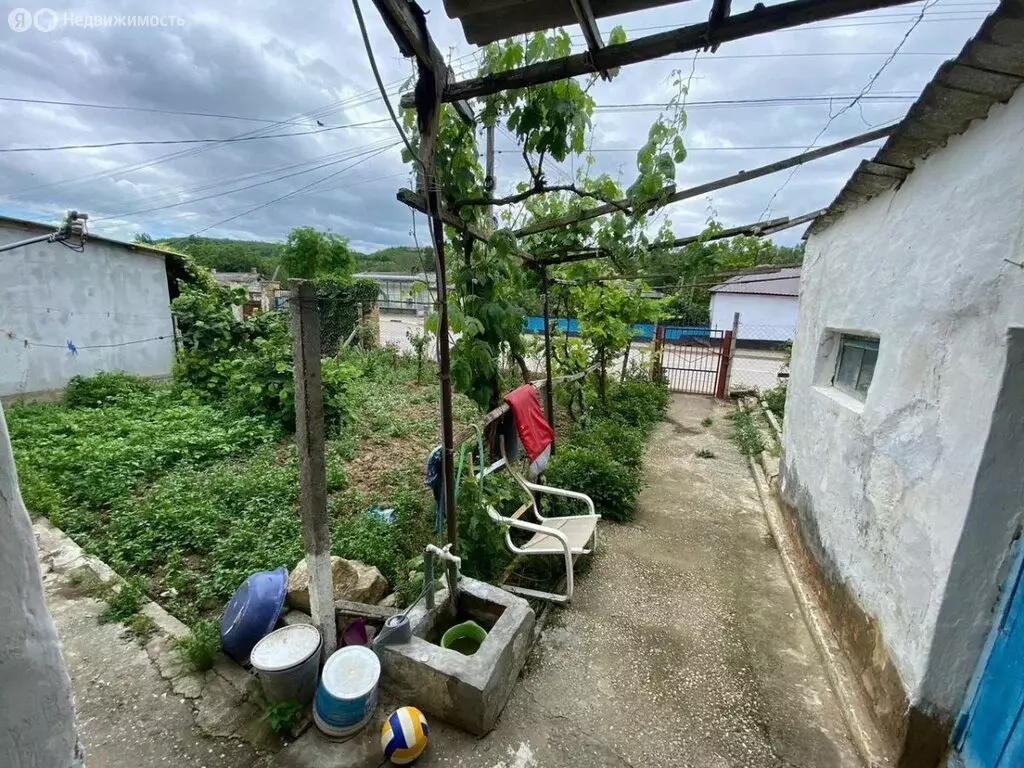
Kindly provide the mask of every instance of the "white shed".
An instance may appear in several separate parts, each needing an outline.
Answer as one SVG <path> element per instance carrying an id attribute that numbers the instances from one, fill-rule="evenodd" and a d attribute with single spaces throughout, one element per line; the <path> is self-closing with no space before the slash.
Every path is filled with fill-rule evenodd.
<path id="1" fill-rule="evenodd" d="M 175 359 L 174 336 L 170 307 L 171 292 L 166 260 L 170 254 L 154 247 L 89 236 L 81 253 L 60 243 L 42 242 L 0 253 L 0 397 L 58 394 L 73 376 L 109 371 L 121 371 L 149 377 L 169 376 Z M 15 242 L 56 230 L 55 226 L 0 216 L 0 244 Z"/>
<path id="2" fill-rule="evenodd" d="M 798 320 L 800 273 L 800 267 L 789 267 L 767 272 L 760 271 L 735 277 L 711 289 L 710 327 L 724 330 L 732 328 L 735 313 L 740 313 L 740 324 L 737 340 L 756 341 L 793 341 Z"/>

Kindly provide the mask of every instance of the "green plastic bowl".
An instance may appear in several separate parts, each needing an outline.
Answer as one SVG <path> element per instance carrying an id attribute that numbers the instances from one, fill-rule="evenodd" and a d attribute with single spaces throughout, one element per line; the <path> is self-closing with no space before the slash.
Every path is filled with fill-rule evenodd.
<path id="1" fill-rule="evenodd" d="M 471 619 L 452 627 L 445 632 L 441 639 L 441 646 L 447 649 L 454 650 L 467 656 L 475 654 L 487 636 L 487 631 Z"/>

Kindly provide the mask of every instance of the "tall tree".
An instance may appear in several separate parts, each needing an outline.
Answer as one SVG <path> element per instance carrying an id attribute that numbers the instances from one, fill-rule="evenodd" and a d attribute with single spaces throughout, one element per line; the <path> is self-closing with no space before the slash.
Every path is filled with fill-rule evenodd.
<path id="1" fill-rule="evenodd" d="M 346 280 L 350 278 L 356 262 L 346 238 L 330 232 L 322 232 L 310 227 L 299 227 L 292 230 L 281 252 L 281 263 L 291 277 L 308 279 L 323 278 Z"/>

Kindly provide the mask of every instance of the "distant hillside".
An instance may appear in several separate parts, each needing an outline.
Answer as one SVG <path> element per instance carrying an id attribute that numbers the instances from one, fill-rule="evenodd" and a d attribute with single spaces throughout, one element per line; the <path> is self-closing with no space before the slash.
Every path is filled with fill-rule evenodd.
<path id="1" fill-rule="evenodd" d="M 188 254 L 199 264 L 208 268 L 228 272 L 243 272 L 256 269 L 265 276 L 272 276 L 276 270 L 280 279 L 288 277 L 280 267 L 278 252 L 283 244 L 271 242 L 194 237 L 161 239 L 157 244 Z M 357 272 L 403 273 L 408 274 L 421 272 L 426 264 L 432 272 L 432 260 L 429 249 L 418 250 L 412 247 L 389 247 L 371 254 L 354 252 Z"/>
<path id="2" fill-rule="evenodd" d="M 174 238 L 159 241 L 159 244 L 189 255 L 201 266 L 227 272 L 245 272 L 255 268 L 262 274 L 271 275 L 279 264 L 277 253 L 282 244 L 268 242 L 194 237 Z"/>
<path id="3" fill-rule="evenodd" d="M 356 254 L 357 272 L 373 272 L 410 274 L 423 272 L 425 268 L 429 271 L 433 271 L 433 259 L 430 249 L 417 249 L 413 247 L 392 247 L 383 249 L 372 254 Z"/>

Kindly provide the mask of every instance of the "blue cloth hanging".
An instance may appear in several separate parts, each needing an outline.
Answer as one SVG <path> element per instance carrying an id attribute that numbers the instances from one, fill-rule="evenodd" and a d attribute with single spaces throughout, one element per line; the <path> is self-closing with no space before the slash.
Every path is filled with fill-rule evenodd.
<path id="1" fill-rule="evenodd" d="M 439 533 L 443 530 L 445 521 L 445 513 L 443 501 L 443 488 L 444 480 L 442 470 L 443 447 L 439 445 L 431 452 L 426 463 L 425 484 L 431 488 L 435 501 L 435 533 Z"/>

